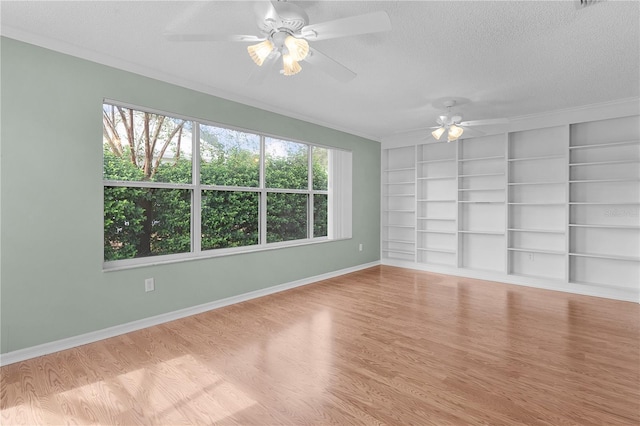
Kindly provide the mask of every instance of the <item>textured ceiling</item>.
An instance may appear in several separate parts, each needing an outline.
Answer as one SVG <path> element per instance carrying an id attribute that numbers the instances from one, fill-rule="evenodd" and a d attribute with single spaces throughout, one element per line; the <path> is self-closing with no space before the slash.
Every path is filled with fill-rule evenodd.
<path id="1" fill-rule="evenodd" d="M 389 14 L 394 29 L 390 32 L 313 42 L 312 46 L 359 74 L 353 81 L 341 83 L 304 61 L 302 73 L 288 78 L 273 72 L 259 87 L 246 84 L 255 65 L 246 53 L 246 44 L 225 42 L 168 42 L 162 35 L 166 32 L 219 32 L 231 34 L 258 34 L 253 3 L 241 1 L 175 2 L 161 1 L 1 2 L 1 31 L 3 35 L 284 114 L 378 140 L 403 131 L 432 125 L 440 112 L 430 104 L 443 97 L 467 98 L 470 102 L 458 108 L 466 120 L 514 117 L 640 96 L 640 1 L 603 1 L 581 9 L 578 1 L 464 1 L 296 1 L 315 23 L 381 10 Z"/>

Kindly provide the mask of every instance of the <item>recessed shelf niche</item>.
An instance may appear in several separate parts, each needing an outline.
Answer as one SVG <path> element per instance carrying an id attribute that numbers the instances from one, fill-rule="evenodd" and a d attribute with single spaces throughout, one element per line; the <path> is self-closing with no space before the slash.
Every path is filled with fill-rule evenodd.
<path id="1" fill-rule="evenodd" d="M 577 124 L 572 125 L 569 152 L 569 182 L 570 186 L 569 201 L 569 265 L 570 281 L 577 284 L 626 289 L 637 289 L 640 282 L 640 116 L 625 117 Z"/>
<path id="2" fill-rule="evenodd" d="M 481 270 L 504 272 L 506 267 L 504 252 L 506 195 L 505 176 L 505 134 L 458 140 L 458 223 L 460 254 L 458 261 L 459 267 Z"/>
<path id="3" fill-rule="evenodd" d="M 418 195 L 417 204 L 418 214 L 417 251 L 418 263 L 424 263 L 456 267 L 457 259 L 456 224 L 457 220 L 456 208 L 457 196 L 456 190 L 457 186 L 456 144 L 439 142 L 417 145 L 417 165 Z"/>
<path id="4" fill-rule="evenodd" d="M 406 147 L 386 150 L 383 158 L 382 183 L 382 254 L 384 258 L 411 261 L 415 261 L 415 244 L 416 240 L 415 225 L 416 210 L 415 197 L 415 147 Z"/>
<path id="5" fill-rule="evenodd" d="M 509 229 L 507 243 L 509 274 L 558 280 L 566 280 L 567 165 L 567 156 L 568 125 L 509 133 L 508 147 L 508 215 Z"/>

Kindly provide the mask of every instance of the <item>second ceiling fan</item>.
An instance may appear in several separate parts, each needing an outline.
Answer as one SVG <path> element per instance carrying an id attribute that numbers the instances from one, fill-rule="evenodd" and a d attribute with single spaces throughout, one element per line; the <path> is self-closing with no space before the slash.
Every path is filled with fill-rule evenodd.
<path id="1" fill-rule="evenodd" d="M 169 41 L 214 41 L 255 42 L 257 43 L 246 47 L 251 58 L 261 69 L 251 77 L 254 83 L 261 81 L 270 69 L 281 60 L 282 66 L 280 73 L 288 76 L 297 74 L 302 69 L 300 62 L 305 61 L 316 66 L 340 81 L 348 81 L 357 76 L 354 72 L 309 45 L 310 42 L 391 30 L 391 23 L 388 15 L 383 11 L 348 17 L 317 24 L 309 24 L 309 17 L 300 6 L 284 1 L 262 2 L 255 4 L 258 17 L 258 29 L 261 35 L 234 35 L 210 33 L 188 33 L 180 34 L 172 33 L 164 34 Z"/>
<path id="2" fill-rule="evenodd" d="M 434 102 L 434 106 L 439 106 L 441 103 L 447 110 L 446 114 L 440 115 L 436 120 L 438 126 L 430 127 L 430 129 L 435 129 L 431 133 L 434 139 L 439 140 L 446 134 L 447 138 L 447 142 L 455 141 L 460 138 L 466 129 L 473 126 L 492 125 L 501 125 L 509 123 L 507 119 L 491 119 L 468 121 L 462 121 L 462 115 L 458 113 L 452 113 L 451 109 L 460 103 L 455 99 L 443 99 Z M 484 134 L 482 132 L 474 131 L 478 135 Z"/>

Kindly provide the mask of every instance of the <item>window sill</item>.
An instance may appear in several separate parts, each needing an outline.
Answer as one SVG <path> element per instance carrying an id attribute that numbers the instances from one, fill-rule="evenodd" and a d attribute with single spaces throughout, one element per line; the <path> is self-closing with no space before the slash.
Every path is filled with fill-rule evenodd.
<path id="1" fill-rule="evenodd" d="M 138 268 L 186 262 L 189 261 L 207 259 L 275 250 L 296 247 L 320 244 L 331 242 L 342 241 L 351 239 L 352 237 L 330 239 L 326 237 L 316 238 L 316 239 L 296 241 L 272 243 L 267 244 L 226 249 L 217 249 L 204 251 L 197 255 L 191 253 L 157 256 L 142 258 L 103 262 L 102 272 L 109 272 L 126 270 Z"/>

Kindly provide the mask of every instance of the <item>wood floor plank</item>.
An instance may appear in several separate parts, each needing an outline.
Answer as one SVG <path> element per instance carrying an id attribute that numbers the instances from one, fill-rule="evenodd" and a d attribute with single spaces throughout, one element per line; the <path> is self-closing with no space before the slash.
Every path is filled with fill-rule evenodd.
<path id="1" fill-rule="evenodd" d="M 157 425 L 200 424 L 249 425 L 384 425 L 407 424 L 434 425 L 640 425 L 640 305 L 630 303 L 383 266 L 379 266 L 299 288 L 234 305 L 50 355 L 5 366 L 0 369 L 0 423 L 4 425 L 92 424 Z"/>

